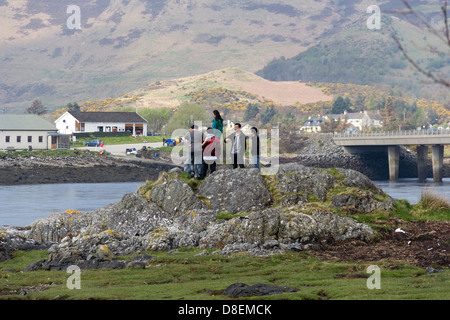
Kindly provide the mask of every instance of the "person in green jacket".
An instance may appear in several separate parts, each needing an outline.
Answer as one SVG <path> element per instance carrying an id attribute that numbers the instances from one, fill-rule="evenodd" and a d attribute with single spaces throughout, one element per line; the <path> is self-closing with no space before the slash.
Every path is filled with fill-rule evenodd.
<path id="1" fill-rule="evenodd" d="M 213 112 L 214 118 L 212 125 L 212 127 L 215 131 L 216 130 L 220 131 L 220 135 L 218 132 L 215 132 L 215 135 L 218 136 L 222 135 L 223 131 L 223 120 L 218 110 L 214 110 Z"/>

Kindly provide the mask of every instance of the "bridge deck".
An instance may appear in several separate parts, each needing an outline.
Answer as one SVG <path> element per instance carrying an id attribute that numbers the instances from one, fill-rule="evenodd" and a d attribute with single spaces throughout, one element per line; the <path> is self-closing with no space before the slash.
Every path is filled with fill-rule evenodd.
<path id="1" fill-rule="evenodd" d="M 358 153 L 377 152 L 385 150 L 388 154 L 390 180 L 398 180 L 399 154 L 399 146 L 404 145 L 418 145 L 418 176 L 421 181 L 426 178 L 425 169 L 426 171 L 426 160 L 428 156 L 428 145 L 432 145 L 432 154 L 433 176 L 435 182 L 442 182 L 444 145 L 450 145 L 450 128 L 440 130 L 418 130 L 374 133 L 338 133 L 334 134 L 333 139 L 336 145 L 342 146 L 348 153 Z"/>
<path id="2" fill-rule="evenodd" d="M 434 131 L 422 130 L 399 131 L 391 132 L 367 133 L 362 132 L 358 133 L 353 133 L 349 132 L 343 133 L 335 133 L 333 139 L 336 145 L 343 146 L 381 146 L 404 145 L 450 145 L 450 128 L 446 128 L 446 129 Z"/>

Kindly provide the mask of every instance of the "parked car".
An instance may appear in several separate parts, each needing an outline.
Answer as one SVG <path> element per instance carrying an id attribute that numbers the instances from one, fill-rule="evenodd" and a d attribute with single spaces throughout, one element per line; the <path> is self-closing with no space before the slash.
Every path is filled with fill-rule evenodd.
<path id="1" fill-rule="evenodd" d="M 103 142 L 103 141 L 99 139 L 96 139 L 92 140 L 88 141 L 90 142 L 85 143 L 85 146 L 89 146 L 88 147 L 92 146 L 99 147 Z"/>

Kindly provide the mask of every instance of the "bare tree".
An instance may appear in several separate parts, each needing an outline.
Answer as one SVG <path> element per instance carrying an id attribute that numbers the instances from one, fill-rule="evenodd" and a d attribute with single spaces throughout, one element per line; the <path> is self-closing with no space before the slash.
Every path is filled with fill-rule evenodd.
<path id="1" fill-rule="evenodd" d="M 419 25 L 423 26 L 432 34 L 442 41 L 447 48 L 450 49 L 450 36 L 448 10 L 448 0 L 444 0 L 442 5 L 440 8 L 442 12 L 443 20 L 443 28 L 437 29 L 429 23 L 425 17 L 414 9 L 408 2 L 407 0 L 402 0 L 407 10 L 399 12 L 406 17 L 413 17 Z M 414 59 L 410 55 L 402 44 L 399 38 L 395 35 L 392 36 L 400 51 L 408 62 L 418 71 L 430 79 L 435 83 L 443 85 L 450 88 L 450 79 L 447 78 L 439 73 L 420 66 L 418 62 Z M 430 49 L 431 53 L 438 54 L 440 53 Z M 447 56 L 448 54 L 443 53 Z"/>
<path id="2" fill-rule="evenodd" d="M 48 112 L 47 111 L 47 110 L 43 104 L 40 99 L 35 99 L 30 106 L 25 111 L 26 114 L 33 114 L 42 115 Z"/>

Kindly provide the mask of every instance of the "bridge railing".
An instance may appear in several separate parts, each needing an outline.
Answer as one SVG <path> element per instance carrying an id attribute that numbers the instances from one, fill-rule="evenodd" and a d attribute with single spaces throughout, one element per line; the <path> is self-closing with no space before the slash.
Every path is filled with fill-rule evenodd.
<path id="1" fill-rule="evenodd" d="M 334 133 L 333 138 L 343 138 L 347 137 L 351 138 L 360 137 L 391 136 L 419 136 L 442 135 L 450 135 L 450 128 L 444 128 L 440 129 L 430 128 L 432 129 L 416 130 L 399 130 L 395 131 L 377 132 L 353 132 L 349 131 L 340 133 Z"/>

